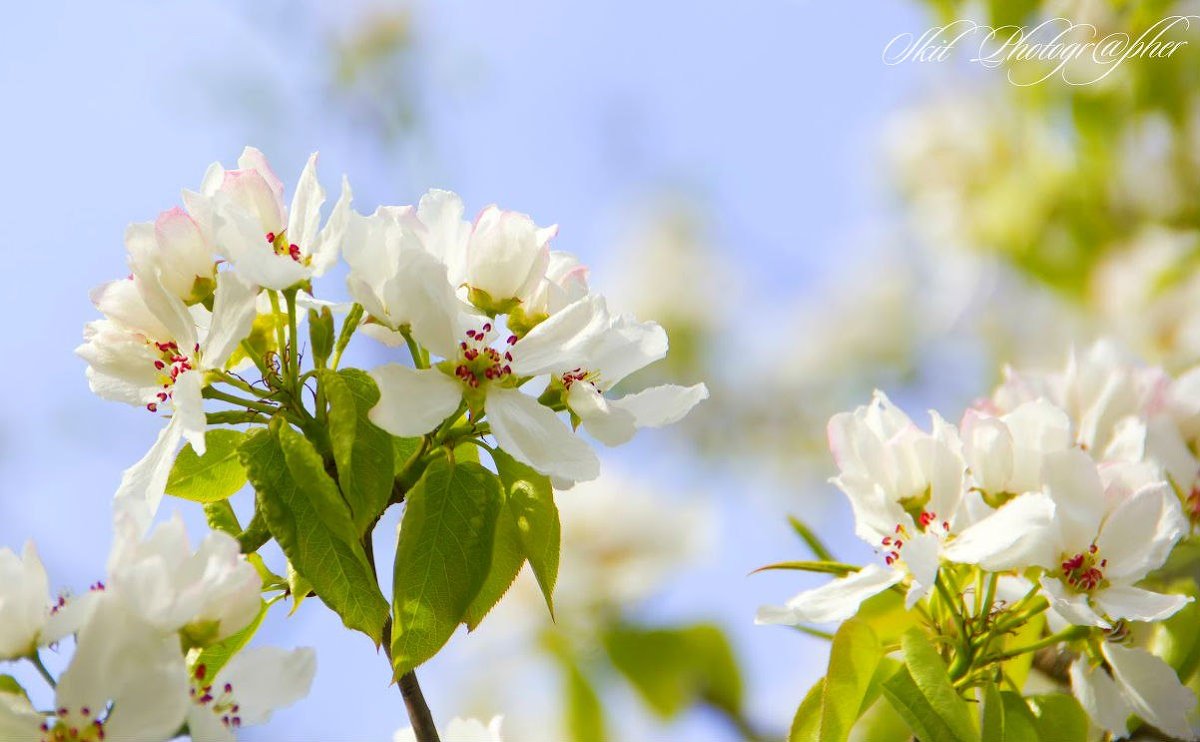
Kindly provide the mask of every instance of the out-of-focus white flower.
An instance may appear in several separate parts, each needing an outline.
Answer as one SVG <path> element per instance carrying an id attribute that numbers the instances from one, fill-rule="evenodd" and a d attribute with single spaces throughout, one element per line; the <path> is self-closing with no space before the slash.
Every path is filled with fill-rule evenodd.
<path id="1" fill-rule="evenodd" d="M 91 618 L 79 633 L 76 650 L 69 666 L 59 679 L 55 691 L 54 711 L 49 716 L 21 710 L 0 702 L 0 729 L 6 739 L 96 742 L 107 740 L 150 742 L 172 738 L 182 725 L 188 708 L 187 675 L 177 636 L 158 632 L 127 611 L 119 602 L 105 599 L 100 602 Z"/>
<path id="2" fill-rule="evenodd" d="M 206 425 L 201 394 L 207 371 L 223 369 L 240 342 L 249 334 L 255 315 L 257 290 L 232 271 L 218 273 L 212 315 L 200 306 L 190 307 L 164 287 L 158 270 L 103 285 L 93 293 L 93 301 L 106 318 L 89 323 L 84 331 L 85 343 L 75 350 L 89 365 L 87 371 L 90 388 L 103 398 L 147 407 L 152 413 L 169 404 L 174 413 L 147 454 L 124 473 L 116 498 L 120 509 L 131 509 L 145 528 L 153 517 L 161 500 L 175 453 L 182 439 L 187 439 L 198 453 L 203 454 Z"/>
<path id="3" fill-rule="evenodd" d="M 0 549 L 0 660 L 13 660 L 30 655 L 40 646 L 51 644 L 78 630 L 89 614 L 79 604 L 82 599 L 61 598 L 52 607 L 49 602 L 49 583 L 44 567 L 32 542 L 27 542 L 20 557 L 8 548 Z"/>
<path id="4" fill-rule="evenodd" d="M 145 622 L 163 632 L 179 632 L 192 646 L 205 646 L 241 630 L 257 615 L 261 605 L 261 579 L 256 569 L 242 557 L 237 541 L 224 532 L 214 531 L 208 533 L 196 551 L 192 552 L 183 522 L 177 516 L 157 527 L 143 539 L 138 524 L 129 518 L 118 518 L 114 548 L 110 556 L 108 589 Z"/>
<path id="5" fill-rule="evenodd" d="M 1121 740 L 1129 735 L 1128 718 L 1134 714 L 1174 738 L 1192 740 L 1198 738 L 1188 719 L 1189 712 L 1196 707 L 1197 700 L 1194 692 L 1180 682 L 1174 670 L 1160 658 L 1140 648 L 1128 648 L 1106 642 L 1100 648 L 1110 670 L 1093 666 L 1085 656 L 1070 664 L 1069 673 L 1073 693 L 1095 724 Z"/>
<path id="6" fill-rule="evenodd" d="M 236 739 L 236 731 L 243 727 L 266 723 L 274 711 L 292 704 L 308 695 L 316 668 L 316 658 L 313 649 L 303 648 L 289 651 L 271 647 L 245 649 L 236 655 L 213 677 L 208 677 L 205 665 L 197 665 L 191 672 L 191 705 L 187 713 L 188 729 L 193 742 L 230 742 Z"/>
<path id="7" fill-rule="evenodd" d="M 964 457 L 971 473 L 971 485 L 989 496 L 1015 495 L 1040 490 L 1042 466 L 1047 455 L 1068 449 L 1072 444 L 1071 422 L 1064 411 L 1043 398 L 1019 405 L 1011 412 L 996 417 L 979 410 L 967 410 L 961 426 Z"/>
<path id="8" fill-rule="evenodd" d="M 299 178 L 290 209 L 284 206 L 282 183 L 259 150 L 248 146 L 239 158 L 237 170 L 225 170 L 215 163 L 206 174 L 200 193 L 185 192 L 185 202 L 200 226 L 210 228 L 216 250 L 227 257 L 248 280 L 265 288 L 282 290 L 324 273 L 335 261 L 350 211 L 351 193 L 348 182 L 343 178 L 341 194 L 324 228 L 320 228 L 320 210 L 325 201 L 325 193 L 316 176 L 317 153 L 311 156 Z"/>
<path id="9" fill-rule="evenodd" d="M 454 718 L 437 734 L 443 742 L 504 742 L 501 733 L 502 716 L 494 716 L 486 726 L 478 720 Z M 393 742 L 416 742 L 417 738 L 412 728 L 398 730 L 393 737 Z"/>

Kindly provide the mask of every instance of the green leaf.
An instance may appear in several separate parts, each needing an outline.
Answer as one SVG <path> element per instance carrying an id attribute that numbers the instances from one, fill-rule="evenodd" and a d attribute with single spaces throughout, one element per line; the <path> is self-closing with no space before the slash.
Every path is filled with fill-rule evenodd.
<path id="1" fill-rule="evenodd" d="M 835 635 L 832 645 L 822 698 L 819 740 L 823 742 L 845 742 L 854 724 L 869 705 L 867 695 L 883 654 L 881 645 L 868 624 L 852 619 L 843 623 Z"/>
<path id="2" fill-rule="evenodd" d="M 862 567 L 854 565 L 836 562 L 822 561 L 788 561 L 766 565 L 755 570 L 751 574 L 772 570 L 792 570 L 831 574 L 842 576 L 858 572 Z"/>
<path id="3" fill-rule="evenodd" d="M 296 569 L 310 582 L 318 596 L 341 617 L 347 628 L 362 631 L 379 644 L 388 612 L 387 603 L 379 589 L 374 571 L 367 560 L 348 510 L 336 487 L 325 472 L 319 455 L 308 441 L 276 418 L 269 428 L 249 433 L 241 448 L 241 459 L 258 494 L 258 502 L 272 534 Z"/>
<path id="4" fill-rule="evenodd" d="M 1037 720 L 1020 694 L 1009 691 L 1002 691 L 1001 696 L 1004 710 L 1005 728 L 1005 736 L 1003 742 L 1040 742 L 1037 724 Z M 984 742 L 991 742 L 990 738 Z"/>
<path id="5" fill-rule="evenodd" d="M 957 739 L 976 742 L 980 737 L 973 715 L 967 704 L 953 687 L 942 659 L 921 629 L 915 628 L 905 632 L 900 641 L 905 654 L 905 663 L 913 679 L 933 709 L 952 731 Z"/>
<path id="6" fill-rule="evenodd" d="M 1032 708 L 1036 717 L 1036 726 L 1039 742 L 1087 742 L 1089 735 L 1089 718 L 1080 704 L 1073 696 L 1061 693 L 1034 695 L 1026 700 Z"/>
<path id="7" fill-rule="evenodd" d="M 313 588 L 309 582 L 297 571 L 290 561 L 287 563 L 287 586 L 292 602 L 292 607 L 287 615 L 294 615 L 300 606 L 308 597 Z"/>
<path id="8" fill-rule="evenodd" d="M 825 678 L 821 678 L 810 689 L 802 701 L 795 714 L 789 731 L 788 742 L 807 742 L 818 739 L 820 734 L 822 704 L 824 695 Z"/>
<path id="9" fill-rule="evenodd" d="M 13 676 L 5 674 L 0 674 L 0 694 L 18 695 L 24 698 L 28 701 L 28 695 L 23 687 Z"/>
<path id="10" fill-rule="evenodd" d="M 189 442 L 180 452 L 170 473 L 165 489 L 168 494 L 195 502 L 208 503 L 226 499 L 244 486 L 247 480 L 246 473 L 238 457 L 238 449 L 246 434 L 238 430 L 222 429 L 211 429 L 205 435 L 206 451 L 203 456 L 198 456 Z"/>
<path id="11" fill-rule="evenodd" d="M 1003 742 L 1005 738 L 1005 718 L 1003 700 L 998 689 L 994 683 L 989 681 L 982 689 L 983 696 L 982 711 L 982 739 L 988 742 Z"/>
<path id="12" fill-rule="evenodd" d="M 789 523 L 795 532 L 805 543 L 808 548 L 818 560 L 829 562 L 835 562 L 837 561 L 830 551 L 811 529 L 808 525 L 798 518 L 794 516 L 788 516 Z"/>
<path id="13" fill-rule="evenodd" d="M 422 439 L 420 437 L 412 438 L 404 438 L 392 436 L 391 442 L 392 442 L 394 461 L 393 472 L 393 476 L 399 476 L 404 470 L 406 466 L 412 458 L 420 449 Z"/>
<path id="14" fill-rule="evenodd" d="M 919 623 L 919 613 L 905 609 L 905 597 L 903 593 L 893 590 L 886 590 L 864 601 L 855 617 L 872 628 L 881 644 L 891 644 L 897 642 L 903 633 Z"/>
<path id="15" fill-rule="evenodd" d="M 420 481 L 407 495 L 395 561 L 394 578 L 392 657 L 396 678 L 432 657 L 449 639 L 482 588 L 490 570 L 497 519 L 503 496 L 498 477 L 478 464 L 464 461 L 453 466 L 444 457 L 430 464 Z"/>
<path id="16" fill-rule="evenodd" d="M 465 621 L 469 631 L 474 631 L 486 616 L 511 587 L 525 562 L 525 554 L 516 520 L 510 514 L 506 503 L 502 503 L 497 514 L 490 569 L 483 585 L 467 610 Z M 506 495 L 502 495 L 503 501 L 508 499 Z"/>
<path id="17" fill-rule="evenodd" d="M 395 457 L 392 436 L 371 422 L 367 414 L 380 398 L 377 387 L 369 375 L 358 369 L 349 369 L 338 372 L 326 371 L 319 376 L 329 405 L 328 425 L 340 488 L 351 510 L 354 522 L 361 536 L 367 531 L 387 506 L 392 493 Z"/>
<path id="18" fill-rule="evenodd" d="M 558 574 L 560 559 L 561 525 L 550 479 L 498 449 L 492 453 L 502 483 L 505 489 L 508 512 L 515 521 L 524 553 L 538 582 L 553 617 L 553 592 Z"/>
<path id="19" fill-rule="evenodd" d="M 222 499 L 213 502 L 205 503 L 203 507 L 208 525 L 212 530 L 226 533 L 236 538 L 241 534 L 242 528 L 232 507 L 227 499 Z"/>
<path id="20" fill-rule="evenodd" d="M 699 624 L 691 626 L 649 629 L 627 625 L 615 627 L 604 635 L 603 640 L 612 663 L 627 679 L 651 709 L 663 719 L 673 718 L 691 705 L 704 702 L 735 715 L 740 711 L 742 700 L 741 674 L 728 640 L 718 627 L 708 624 Z"/>
<path id="21" fill-rule="evenodd" d="M 606 742 L 607 736 L 603 710 L 599 697 L 593 685 L 574 662 L 564 661 L 566 674 L 566 724 L 569 738 L 574 742 Z"/>
<path id="22" fill-rule="evenodd" d="M 1200 662 L 1200 632 L 1195 631 L 1200 622 L 1200 600 L 1193 600 L 1161 624 L 1154 640 L 1153 651 L 1176 670 L 1181 682 L 1187 683 L 1195 674 Z M 1180 579 L 1170 585 L 1170 592 L 1189 595 L 1195 599 L 1200 599 L 1200 589 L 1192 579 Z"/>
<path id="23" fill-rule="evenodd" d="M 316 308 L 310 308 L 308 312 L 310 343 L 315 364 L 318 368 L 324 368 L 332 352 L 334 341 L 334 322 L 331 309 L 325 305 L 318 314 Z"/>
<path id="24" fill-rule="evenodd" d="M 210 679 L 215 677 L 227 663 L 231 657 L 243 648 L 256 633 L 265 617 L 269 606 L 266 602 L 262 602 L 259 612 L 249 624 L 237 632 L 202 650 L 194 662 L 193 667 L 203 664 L 205 668 L 205 676 Z"/>
<path id="25" fill-rule="evenodd" d="M 903 719 L 916 738 L 923 742 L 963 742 L 936 712 L 919 688 L 907 668 L 903 668 L 882 684 L 882 692 L 890 704 Z"/>

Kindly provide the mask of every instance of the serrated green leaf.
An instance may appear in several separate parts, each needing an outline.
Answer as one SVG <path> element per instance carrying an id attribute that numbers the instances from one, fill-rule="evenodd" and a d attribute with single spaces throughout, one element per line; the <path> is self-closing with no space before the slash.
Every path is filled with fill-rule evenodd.
<path id="1" fill-rule="evenodd" d="M 628 625 L 615 627 L 603 636 L 604 645 L 614 666 L 622 673 L 652 710 L 663 719 L 673 718 L 693 704 L 704 702 L 736 715 L 740 710 L 742 699 L 741 674 L 728 640 L 718 627 L 707 623 L 681 627 L 645 628 Z"/>
<path id="2" fill-rule="evenodd" d="M 269 429 L 249 433 L 241 448 L 241 459 L 258 494 L 258 502 L 272 534 L 296 569 L 308 580 L 321 600 L 339 615 L 347 627 L 361 631 L 379 643 L 388 613 L 387 603 L 379 589 L 374 573 L 356 536 L 356 531 L 348 510 L 336 487 L 324 472 L 320 457 L 310 443 L 280 420 L 274 420 Z"/>
<path id="3" fill-rule="evenodd" d="M 238 457 L 238 448 L 246 436 L 242 431 L 226 429 L 211 429 L 205 435 L 206 451 L 203 456 L 198 456 L 189 442 L 180 452 L 171 470 L 165 489 L 167 494 L 200 503 L 208 503 L 223 500 L 234 494 L 247 483 L 246 473 Z"/>
<path id="4" fill-rule="evenodd" d="M 259 611 L 250 623 L 237 632 L 206 648 L 201 651 L 194 662 L 193 667 L 204 664 L 206 677 L 211 678 L 215 677 L 234 655 L 243 648 L 253 637 L 257 632 L 265 617 L 268 609 L 268 604 L 262 601 Z"/>
<path id="5" fill-rule="evenodd" d="M 553 617 L 553 593 L 559 569 L 561 542 L 561 525 L 552 485 L 548 477 L 539 473 L 500 450 L 495 450 L 493 456 L 501 481 L 505 487 L 507 508 L 517 526 L 524 553 L 538 582 Z"/>
<path id="6" fill-rule="evenodd" d="M 882 684 L 882 692 L 896 712 L 902 717 L 915 737 L 923 742 L 962 742 L 929 703 L 912 677 L 907 667 L 903 668 Z"/>
<path id="7" fill-rule="evenodd" d="M 378 389 L 369 375 L 357 369 L 349 369 L 338 372 L 326 371 L 319 376 L 329 405 L 328 425 L 340 488 L 351 510 L 354 522 L 360 535 L 367 531 L 387 506 L 392 493 L 395 459 L 392 436 L 371 422 L 367 414 L 379 399 Z"/>
<path id="8" fill-rule="evenodd" d="M 854 724 L 866 709 L 868 692 L 883 654 L 881 646 L 875 634 L 866 623 L 852 619 L 843 623 L 836 633 L 832 645 L 822 699 L 818 740 L 822 742 L 845 742 Z"/>
<path id="9" fill-rule="evenodd" d="M 1089 733 L 1089 719 L 1084 709 L 1073 696 L 1061 693 L 1036 695 L 1026 699 L 1035 715 L 1039 742 L 1087 742 Z"/>
<path id="10" fill-rule="evenodd" d="M 474 462 L 460 462 L 453 466 L 444 457 L 431 463 L 420 480 L 406 496 L 407 504 L 399 535 L 394 572 L 392 659 L 396 678 L 413 669 L 439 651 L 465 617 L 472 602 L 481 589 L 490 569 L 493 545 L 503 493 L 497 476 Z"/>
<path id="11" fill-rule="evenodd" d="M 901 638 L 901 645 L 905 655 L 905 664 L 915 682 L 933 709 L 952 731 L 956 738 L 965 742 L 979 742 L 979 733 L 969 706 L 953 687 L 944 662 L 921 629 L 915 628 L 906 632 Z"/>
<path id="12" fill-rule="evenodd" d="M 241 534 L 242 530 L 236 514 L 227 499 L 223 499 L 212 502 L 205 503 L 203 507 L 208 525 L 212 530 L 224 532 L 236 538 Z"/>
<path id="13" fill-rule="evenodd" d="M 791 570 L 838 575 L 843 576 L 857 572 L 862 568 L 854 565 L 837 562 L 802 560 L 800 561 L 789 561 L 770 564 L 755 569 L 751 574 L 773 570 Z"/>
<path id="14" fill-rule="evenodd" d="M 491 565 L 483 585 L 469 607 L 465 617 L 465 623 L 470 631 L 475 630 L 485 617 L 511 587 L 525 562 L 525 555 L 520 533 L 515 520 L 510 514 L 506 502 L 500 506 L 496 520 L 496 529 L 493 542 Z"/>

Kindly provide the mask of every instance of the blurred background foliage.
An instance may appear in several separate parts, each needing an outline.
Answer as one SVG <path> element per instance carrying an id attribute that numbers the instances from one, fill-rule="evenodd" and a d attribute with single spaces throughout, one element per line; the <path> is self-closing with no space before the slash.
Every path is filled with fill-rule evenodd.
<path id="1" fill-rule="evenodd" d="M 9 138 L 32 141 L 39 134 L 67 143 L 30 151 L 72 158 L 71 166 L 104 173 L 99 159 L 123 131 L 171 131 L 152 160 L 129 170 L 161 168 L 145 191 L 126 186 L 65 196 L 92 199 L 90 209 L 70 209 L 60 230 L 33 229 L 36 260 L 56 261 L 63 231 L 91 235 L 77 277 L 63 278 L 64 312 L 33 316 L 17 328 L 14 343 L 61 351 L 44 379 L 19 378 L 32 397 L 54 401 L 48 434 L 17 413 L 0 448 L 7 486 L 78 491 L 141 456 L 148 433 L 107 436 L 98 444 L 89 430 L 126 425 L 125 411 L 90 399 L 79 368 L 65 357 L 75 332 L 89 316 L 85 285 L 119 274 L 119 226 L 170 206 L 165 188 L 195 185 L 207 160 L 228 159 L 247 141 L 297 166 L 313 147 L 331 153 L 352 178 L 359 211 L 378 203 L 414 201 L 426 187 L 456 187 L 474 209 L 493 199 L 540 222 L 563 221 L 556 248 L 580 252 L 616 308 L 659 321 L 672 339 L 669 359 L 625 382 L 630 390 L 662 380 L 708 382 L 712 397 L 682 424 L 607 456 L 602 480 L 559 495 L 565 533 L 555 621 L 524 574 L 490 618 L 421 671 L 438 717 L 504 714 L 510 739 L 590 742 L 603 739 L 780 740 L 803 691 L 824 671 L 821 639 L 751 626 L 756 605 L 800 587 L 788 577 L 744 575 L 763 563 L 807 554 L 785 521 L 790 512 L 819 530 L 841 559 L 869 558 L 853 545 L 848 515 L 824 481 L 832 472 L 824 436 L 828 416 L 867 401 L 871 390 L 884 387 L 911 412 L 934 406 L 949 416 L 992 385 L 1005 363 L 1059 366 L 1071 346 L 1112 334 L 1148 360 L 1178 371 L 1200 361 L 1200 42 L 1168 60 L 1132 60 L 1097 85 L 1071 86 L 1055 78 L 1024 88 L 962 59 L 919 69 L 887 68 L 878 60 L 889 38 L 958 17 L 1022 25 L 1058 15 L 1133 34 L 1168 14 L 1197 12 L 1197 4 L 1158 0 L 896 0 L 860 8 L 846 5 L 779 2 L 689 12 L 636 5 L 568 10 L 536 3 L 533 10 L 447 7 L 420 2 L 214 4 L 211 15 L 141 5 L 105 9 L 106 22 L 81 12 L 39 19 L 38 48 L 76 51 L 95 35 L 89 23 L 119 34 L 158 32 L 155 62 L 123 60 L 114 81 L 95 79 L 75 61 L 63 71 L 36 54 L 4 71 L 20 102 L 38 115 L 12 117 Z M 316 644 L 322 668 L 308 710 L 287 711 L 257 739 L 323 732 L 334 703 L 353 703 L 363 722 L 401 724 L 394 692 L 368 686 L 352 675 L 371 658 L 337 642 L 315 613 L 269 624 L 263 633 L 282 644 Z M 61 95 L 56 84 L 94 87 L 98 96 L 118 97 L 128 90 L 153 110 L 185 111 L 174 118 L 131 120 L 101 111 L 88 121 L 100 141 L 61 128 L 88 106 L 90 90 Z M 48 497 L 1 525 L 6 545 L 50 522 L 74 544 L 93 536 Z M 31 457 L 31 440 L 56 456 L 51 474 L 18 468 Z M 878 190 L 878 201 L 822 198 L 858 187 L 860 179 Z M 84 556 L 47 554 L 82 585 Z M 174 76 L 166 92 L 146 81 L 160 62 Z M 878 624 L 897 627 L 895 606 L 878 605 Z M 204 54 L 177 36 L 183 26 L 203 39 Z M 23 219 L 0 220 L 6 245 Z M 13 310 L 27 311 L 19 286 L 9 292 Z M 71 451 L 75 480 L 57 463 Z M 480 152 L 505 151 L 478 168 Z M 797 27 L 819 36 L 797 43 Z"/>
<path id="2" fill-rule="evenodd" d="M 889 226 L 865 254 L 835 266 L 811 291 L 769 295 L 749 289 L 758 278 L 733 241 L 717 229 L 703 188 L 671 178 L 647 178 L 637 204 L 614 215 L 615 235 L 598 263 L 618 308 L 663 323 L 673 342 L 669 359 L 624 382 L 630 391 L 665 380 L 709 383 L 713 397 L 671 435 L 682 437 L 672 455 L 703 467 L 784 482 L 787 497 L 826 498 L 828 491 L 813 484 L 829 472 L 823 427 L 830 414 L 862 402 L 875 386 L 954 409 L 997 379 L 1003 362 L 1058 364 L 1070 346 L 1110 333 L 1147 358 L 1178 372 L 1200 358 L 1200 90 L 1200 68 L 1193 53 L 1164 60 L 1132 60 L 1096 84 L 1070 85 L 1054 74 L 1043 83 L 1021 88 L 1004 79 L 1009 68 L 983 71 L 957 60 L 940 70 L 940 89 L 908 101 L 879 127 L 876 161 L 893 196 Z M 704 615 L 646 619 L 644 606 L 680 569 L 704 556 L 720 506 L 644 483 L 630 470 L 563 494 L 564 562 L 553 623 L 541 612 L 536 588 L 526 574 L 464 652 L 458 672 L 470 698 L 465 708 L 485 716 L 504 710 L 514 739 L 553 739 L 564 733 L 577 742 L 615 739 L 614 709 L 671 722 L 690 709 L 707 709 L 735 739 L 780 739 L 787 713 L 756 721 L 746 709 L 740 660 L 724 628 Z M 323 31 L 326 69 L 319 107 L 377 155 L 380 169 L 404 162 L 410 187 L 423 188 L 422 175 L 441 171 L 422 148 L 437 136 L 425 119 L 428 95 L 472 95 L 471 84 L 448 88 L 429 77 L 420 13 L 404 6 L 372 8 Z M 993 25 L 1033 25 L 1055 16 L 1096 25 L 1100 35 L 1121 31 L 1135 36 L 1167 15 L 1188 12 L 1189 3 L 1100 0 L 991 0 L 985 3 L 930 0 L 924 5 L 929 23 L 969 18 Z M 528 689 L 547 686 L 557 684 L 557 702 L 535 701 Z M 879 625 L 896 624 L 895 606 L 881 607 Z M 767 331 L 746 332 L 747 315 L 763 318 Z M 879 718 L 872 734 L 886 735 L 889 719 Z M 232 110 L 253 113 L 257 108 L 228 101 Z M 1200 41 L 1200 23 L 1186 37 Z M 738 488 L 714 496 L 737 498 Z"/>

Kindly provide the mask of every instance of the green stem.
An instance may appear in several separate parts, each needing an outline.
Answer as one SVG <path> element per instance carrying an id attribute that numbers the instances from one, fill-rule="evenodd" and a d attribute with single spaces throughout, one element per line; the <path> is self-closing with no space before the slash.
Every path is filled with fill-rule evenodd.
<path id="1" fill-rule="evenodd" d="M 38 652 L 36 650 L 27 657 L 37 670 L 41 676 L 48 684 L 52 688 L 57 688 L 57 683 L 43 663 Z"/>
<path id="2" fill-rule="evenodd" d="M 234 387 L 241 391 L 248 393 L 260 398 L 265 398 L 271 393 L 254 387 L 250 384 L 240 379 L 228 372 L 221 371 L 215 373 L 216 377 L 222 382 Z"/>
<path id="3" fill-rule="evenodd" d="M 300 399 L 299 384 L 299 351 L 298 324 L 296 308 L 296 288 L 284 290 L 284 296 L 286 301 L 288 318 L 288 334 L 289 338 L 288 353 L 288 365 L 293 396 L 297 399 Z"/>
<path id="4" fill-rule="evenodd" d="M 429 368 L 429 361 L 426 353 L 416 341 L 408 328 L 404 328 L 400 331 L 404 338 L 413 361 L 416 368 L 421 369 L 425 369 Z"/>
<path id="5" fill-rule="evenodd" d="M 986 662 L 1001 662 L 1063 642 L 1081 638 L 1089 634 L 1091 630 L 1090 627 L 1080 626 L 1071 626 L 1056 634 L 1051 635 L 1031 644 L 1002 652 L 986 658 Z"/>
<path id="6" fill-rule="evenodd" d="M 280 305 L 277 291 L 273 290 L 268 290 L 268 295 L 273 314 L 272 319 L 272 323 L 274 326 L 279 355 L 286 366 L 287 360 L 286 353 L 287 345 L 282 324 L 278 321 L 282 311 Z"/>
<path id="7" fill-rule="evenodd" d="M 240 406 L 269 415 L 275 414 L 279 409 L 275 406 L 255 400 L 248 399 L 224 392 L 210 386 L 203 389 L 202 396 L 209 399 L 215 399 Z"/>

